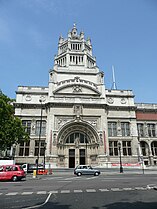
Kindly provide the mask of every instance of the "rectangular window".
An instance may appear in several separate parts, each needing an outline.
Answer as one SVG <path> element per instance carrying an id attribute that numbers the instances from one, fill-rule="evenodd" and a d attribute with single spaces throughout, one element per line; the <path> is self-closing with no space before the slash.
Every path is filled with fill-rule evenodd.
<path id="1" fill-rule="evenodd" d="M 23 120 L 22 123 L 23 127 L 25 127 L 25 132 L 27 132 L 30 136 L 31 132 L 31 120 Z"/>
<path id="2" fill-rule="evenodd" d="M 30 141 L 26 142 L 21 142 L 19 146 L 20 146 L 19 149 L 19 156 L 29 156 L 30 142 Z"/>
<path id="3" fill-rule="evenodd" d="M 39 121 L 36 121 L 36 135 L 39 135 L 40 131 L 41 128 L 41 136 L 47 135 L 46 134 L 46 121 L 41 121 L 43 122 Z M 41 127 L 40 128 L 40 126 L 41 126 Z"/>
<path id="4" fill-rule="evenodd" d="M 144 124 L 140 123 L 137 124 L 138 133 L 140 137 L 144 137 Z"/>
<path id="5" fill-rule="evenodd" d="M 109 141 L 109 155 L 112 156 L 118 156 L 118 141 Z"/>
<path id="6" fill-rule="evenodd" d="M 130 124 L 127 122 L 122 122 L 121 124 L 122 136 L 130 136 Z"/>
<path id="7" fill-rule="evenodd" d="M 147 124 L 148 130 L 148 136 L 151 137 L 155 137 L 156 136 L 155 129 L 155 124 Z"/>
<path id="8" fill-rule="evenodd" d="M 109 137 L 112 136 L 117 136 L 117 123 L 115 122 L 109 122 L 108 125 L 108 133 Z"/>
<path id="9" fill-rule="evenodd" d="M 39 142 L 37 139 L 35 142 L 35 154 L 33 155 L 38 156 L 38 152 L 39 152 L 39 156 L 44 156 L 45 150 L 45 141 L 43 140 L 40 141 L 40 145 L 39 147 Z M 40 148 L 40 152 L 39 150 Z"/>
<path id="10" fill-rule="evenodd" d="M 131 156 L 132 154 L 131 145 L 131 141 L 122 141 L 122 145 L 123 153 L 124 156 Z"/>

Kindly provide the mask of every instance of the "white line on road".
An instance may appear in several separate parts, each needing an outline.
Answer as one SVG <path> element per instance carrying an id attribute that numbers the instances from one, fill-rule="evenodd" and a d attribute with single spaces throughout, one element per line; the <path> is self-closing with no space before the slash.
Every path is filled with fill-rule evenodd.
<path id="1" fill-rule="evenodd" d="M 22 192 L 21 195 L 28 195 L 33 194 L 33 192 Z"/>
<path id="2" fill-rule="evenodd" d="M 108 189 L 98 189 L 102 192 L 110 191 Z"/>
<path id="3" fill-rule="evenodd" d="M 111 188 L 111 191 L 121 191 L 123 189 L 117 188 Z"/>
<path id="4" fill-rule="evenodd" d="M 39 205 L 32 206 L 24 208 L 22 209 L 29 209 L 38 208 L 45 205 L 49 200 L 52 194 L 53 193 L 49 193 L 48 197 L 47 198 L 44 203 L 43 203 Z"/>
<path id="5" fill-rule="evenodd" d="M 74 190 L 74 193 L 82 193 L 84 191 L 80 190 Z"/>
<path id="6" fill-rule="evenodd" d="M 61 190 L 61 193 L 70 193 L 70 190 Z"/>
<path id="7" fill-rule="evenodd" d="M 6 194 L 7 196 L 12 195 L 17 195 L 19 193 L 17 192 L 11 192 Z"/>
<path id="8" fill-rule="evenodd" d="M 53 191 L 48 192 L 54 194 L 58 193 L 58 191 L 56 190 Z"/>
<path id="9" fill-rule="evenodd" d="M 86 189 L 87 192 L 96 192 L 96 190 L 94 189 Z"/>
<path id="10" fill-rule="evenodd" d="M 44 191 L 38 191 L 37 194 L 46 194 L 48 192 Z"/>
<path id="11" fill-rule="evenodd" d="M 133 188 L 123 188 L 124 191 L 128 191 L 135 190 Z"/>

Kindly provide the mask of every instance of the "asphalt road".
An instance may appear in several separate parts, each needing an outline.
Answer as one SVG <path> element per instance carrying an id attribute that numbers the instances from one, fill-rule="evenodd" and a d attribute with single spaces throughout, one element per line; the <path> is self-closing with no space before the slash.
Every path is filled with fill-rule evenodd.
<path id="1" fill-rule="evenodd" d="M 143 209 L 157 209 L 157 192 L 156 188 L 157 184 L 157 175 L 153 174 L 146 174 L 148 175 L 126 173 L 122 174 L 116 173 L 109 174 L 105 173 L 97 177 L 93 176 L 83 176 L 79 177 L 75 176 L 70 172 L 65 172 L 63 173 L 56 173 L 52 175 L 45 176 L 41 176 L 35 179 L 32 178 L 32 175 L 28 175 L 26 181 L 14 182 L 0 182 L 0 208 L 5 209 L 19 209 L 23 208 L 27 209 L 40 208 L 67 209 L 102 209 L 120 209 L 127 208 L 136 209 L 134 208 Z"/>

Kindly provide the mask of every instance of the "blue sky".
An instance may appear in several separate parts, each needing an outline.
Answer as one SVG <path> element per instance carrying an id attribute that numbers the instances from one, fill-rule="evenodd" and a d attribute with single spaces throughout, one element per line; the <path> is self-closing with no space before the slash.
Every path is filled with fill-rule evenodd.
<path id="1" fill-rule="evenodd" d="M 157 103 L 157 86 L 156 82 L 157 78 L 157 0 L 0 0 L 0 89 L 8 96 L 12 98 L 16 97 L 15 91 L 17 90 L 18 85 L 27 86 L 48 86 L 48 72 L 53 66 L 54 55 L 57 53 L 58 39 L 61 33 L 66 38 L 69 30 L 73 27 L 73 23 L 77 24 L 78 31 L 83 30 L 86 38 L 90 36 L 93 46 L 93 53 L 96 57 L 98 66 L 105 74 L 105 80 L 106 88 L 110 89 L 112 85 L 112 65 L 114 65 L 116 77 L 117 89 L 133 90 L 135 97 L 135 102 L 144 103 Z"/>

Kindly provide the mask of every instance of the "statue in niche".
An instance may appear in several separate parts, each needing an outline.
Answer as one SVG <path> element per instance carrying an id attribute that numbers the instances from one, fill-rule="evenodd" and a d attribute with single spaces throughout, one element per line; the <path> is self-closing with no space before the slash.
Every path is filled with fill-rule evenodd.
<path id="1" fill-rule="evenodd" d="M 101 147 L 103 145 L 103 141 L 102 134 L 100 134 L 99 137 L 99 143 Z"/>
<path id="2" fill-rule="evenodd" d="M 79 146 L 79 138 L 77 138 L 79 137 L 75 138 L 75 145 L 77 149 Z"/>
<path id="3" fill-rule="evenodd" d="M 53 145 L 56 145 L 56 138 L 57 134 L 55 133 L 54 132 L 53 139 Z"/>
<path id="4" fill-rule="evenodd" d="M 80 118 L 80 114 L 82 113 L 82 106 L 74 106 L 74 112 L 76 116 L 76 118 Z"/>
<path id="5" fill-rule="evenodd" d="M 34 134 L 35 134 L 36 123 L 35 119 L 32 119 L 31 128 L 31 133 Z"/>

